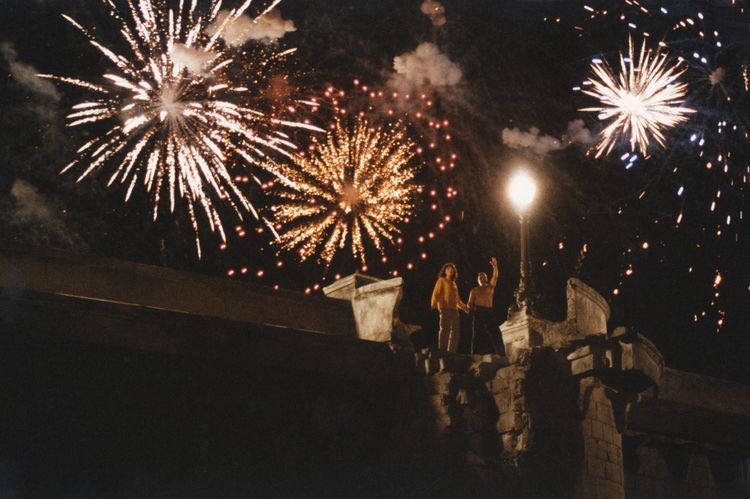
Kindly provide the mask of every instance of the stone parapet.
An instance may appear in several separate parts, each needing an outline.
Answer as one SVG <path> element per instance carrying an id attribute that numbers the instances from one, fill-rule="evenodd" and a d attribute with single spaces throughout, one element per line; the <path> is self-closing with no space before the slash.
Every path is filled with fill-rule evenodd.
<path id="1" fill-rule="evenodd" d="M 338 301 L 286 290 L 275 290 L 261 285 L 131 262 L 48 251 L 37 248 L 33 250 L 0 250 L 0 288 L 8 289 L 7 294 L 35 293 L 54 296 L 64 296 L 86 300 L 229 320 L 262 326 L 271 326 L 303 331 L 345 336 L 355 336 L 355 327 L 350 306 Z"/>

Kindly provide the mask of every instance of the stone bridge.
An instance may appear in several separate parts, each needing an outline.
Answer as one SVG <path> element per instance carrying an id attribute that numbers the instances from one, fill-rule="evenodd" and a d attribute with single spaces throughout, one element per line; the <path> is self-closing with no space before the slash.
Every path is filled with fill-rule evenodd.
<path id="1" fill-rule="evenodd" d="M 575 498 L 750 497 L 750 387 L 668 368 L 656 347 L 638 332 L 608 327 L 609 309 L 605 300 L 586 284 L 572 278 L 568 283 L 566 321 L 552 322 L 521 309 L 500 326 L 508 357 L 452 355 L 429 349 L 414 351 L 408 335 L 416 329 L 398 320 L 402 280 L 381 281 L 357 273 L 328 287 L 324 298 L 134 263 L 26 250 L 0 249 L 0 394 L 5 409 L 0 417 L 0 489 L 15 497 L 230 497 L 257 494 L 284 496 L 570 497 Z"/>

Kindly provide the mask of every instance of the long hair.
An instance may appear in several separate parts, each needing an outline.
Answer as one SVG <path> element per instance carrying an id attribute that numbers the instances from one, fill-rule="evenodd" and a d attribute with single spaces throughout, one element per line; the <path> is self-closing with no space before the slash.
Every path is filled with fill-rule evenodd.
<path id="1" fill-rule="evenodd" d="M 458 274 L 457 268 L 455 264 L 451 262 L 449 262 L 444 264 L 441 268 L 439 273 L 439 277 L 443 277 L 447 278 L 446 271 L 448 267 L 452 267 L 454 271 L 452 280 L 455 282 L 457 280 Z"/>

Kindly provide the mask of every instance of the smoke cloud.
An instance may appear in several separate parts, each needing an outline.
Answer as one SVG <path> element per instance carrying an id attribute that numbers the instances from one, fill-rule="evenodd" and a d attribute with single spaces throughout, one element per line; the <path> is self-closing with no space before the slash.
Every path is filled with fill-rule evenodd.
<path id="1" fill-rule="evenodd" d="M 32 185 L 21 179 L 16 179 L 11 187 L 10 194 L 13 204 L 12 208 L 4 216 L 7 224 L 14 227 L 23 228 L 24 239 L 37 244 L 54 240 L 70 246 L 74 245 L 73 239 L 70 235 L 64 223 L 42 194 Z"/>
<path id="2" fill-rule="evenodd" d="M 523 131 L 518 128 L 506 128 L 502 130 L 502 140 L 505 145 L 514 149 L 528 149 L 540 155 L 545 155 L 550 152 L 562 149 L 564 146 L 560 140 L 548 135 L 540 135 L 540 129 L 533 127 L 527 131 Z"/>
<path id="3" fill-rule="evenodd" d="M 0 44 L 0 53 L 7 63 L 11 74 L 17 83 L 31 92 L 55 102 L 60 101 L 60 95 L 53 83 L 38 76 L 38 71 L 31 65 L 18 61 L 18 56 L 12 44 L 5 42 Z"/>
<path id="4" fill-rule="evenodd" d="M 569 144 L 574 144 L 581 145 L 586 147 L 591 146 L 597 142 L 596 135 L 589 130 L 585 125 L 583 119 L 577 119 L 568 123 L 568 128 L 562 138 L 563 141 Z"/>
<path id="5" fill-rule="evenodd" d="M 390 83 L 397 88 L 406 91 L 426 85 L 437 87 L 452 86 L 460 82 L 462 78 L 462 72 L 459 66 L 452 61 L 433 44 L 428 42 L 420 44 L 413 52 L 405 53 L 394 58 L 394 68 L 396 72 Z"/>
<path id="6" fill-rule="evenodd" d="M 444 25 L 447 21 L 445 14 L 445 8 L 440 2 L 433 0 L 425 0 L 420 7 L 421 12 L 426 15 L 429 16 L 433 25 L 438 27 Z"/>
<path id="7" fill-rule="evenodd" d="M 545 155 L 553 151 L 561 150 L 571 145 L 578 145 L 586 147 L 593 145 L 596 141 L 594 134 L 587 128 L 582 119 L 577 119 L 568 123 L 567 129 L 560 139 L 546 134 L 541 134 L 537 127 L 531 127 L 528 131 L 524 131 L 518 128 L 507 128 L 503 129 L 501 135 L 502 141 L 505 145 L 514 149 L 527 149 L 539 155 Z"/>
<path id="8" fill-rule="evenodd" d="M 294 32 L 296 28 L 293 21 L 283 19 L 278 9 L 273 9 L 261 17 L 254 19 L 244 15 L 226 25 L 220 36 L 229 46 L 236 47 L 241 46 L 249 40 L 259 40 L 270 43 L 282 38 L 288 32 Z M 208 28 L 207 32 L 210 36 L 214 35 L 230 13 L 229 11 L 222 11 Z"/>
<path id="9" fill-rule="evenodd" d="M 216 57 L 215 53 L 209 51 L 205 51 L 186 46 L 182 44 L 176 44 L 172 47 L 171 56 L 176 64 L 184 66 L 190 73 L 197 74 L 201 74 L 206 64 Z"/>

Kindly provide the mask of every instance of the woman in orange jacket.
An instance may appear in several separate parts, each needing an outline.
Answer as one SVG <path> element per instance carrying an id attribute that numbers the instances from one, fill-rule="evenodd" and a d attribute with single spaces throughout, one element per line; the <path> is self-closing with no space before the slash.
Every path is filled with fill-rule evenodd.
<path id="1" fill-rule="evenodd" d="M 458 274 L 456 266 L 452 263 L 447 263 L 442 266 L 432 294 L 431 303 L 431 308 L 439 310 L 440 320 L 440 326 L 438 340 L 438 348 L 453 353 L 457 352 L 460 336 L 459 309 L 468 314 L 469 308 L 460 298 L 456 282 Z"/>

